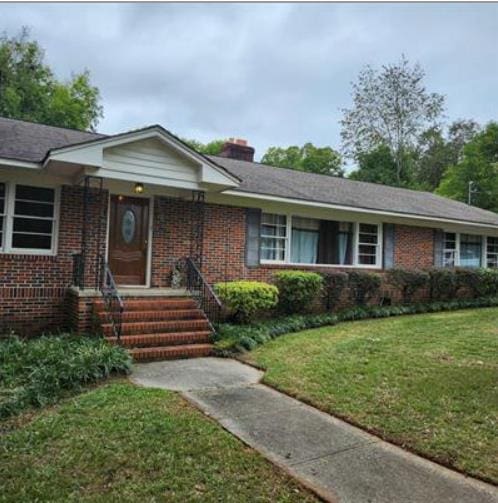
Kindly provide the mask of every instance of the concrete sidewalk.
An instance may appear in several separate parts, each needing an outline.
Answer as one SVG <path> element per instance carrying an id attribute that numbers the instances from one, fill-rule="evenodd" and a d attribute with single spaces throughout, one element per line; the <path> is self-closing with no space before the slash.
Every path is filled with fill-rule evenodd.
<path id="1" fill-rule="evenodd" d="M 459 474 L 405 451 L 361 430 L 259 383 L 262 372 L 234 360 L 211 358 L 192 359 L 134 365 L 132 380 L 140 385 L 180 391 L 186 397 L 236 436 L 315 490 L 327 500 L 348 503 L 431 503 L 498 503 L 498 490 L 492 486 Z"/>

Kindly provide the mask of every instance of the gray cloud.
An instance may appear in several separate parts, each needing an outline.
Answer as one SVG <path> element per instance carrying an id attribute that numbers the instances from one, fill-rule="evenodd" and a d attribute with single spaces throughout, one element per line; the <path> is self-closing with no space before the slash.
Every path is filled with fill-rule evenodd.
<path id="1" fill-rule="evenodd" d="M 112 133 L 158 122 L 180 135 L 206 141 L 217 137 L 240 136 L 248 139 L 260 155 L 271 145 L 301 144 L 307 141 L 339 147 L 340 108 L 350 105 L 350 83 L 366 63 L 377 65 L 398 60 L 402 53 L 426 68 L 428 89 L 447 95 L 447 114 L 449 119 L 472 118 L 482 122 L 497 118 L 498 65 L 495 60 L 498 43 L 498 4 L 369 4 L 0 4 L 0 27 L 10 35 L 16 33 L 22 25 L 31 26 L 32 34 L 46 50 L 47 58 L 59 77 L 67 78 L 73 71 L 89 68 L 93 81 L 101 90 L 105 112 L 99 130 Z"/>

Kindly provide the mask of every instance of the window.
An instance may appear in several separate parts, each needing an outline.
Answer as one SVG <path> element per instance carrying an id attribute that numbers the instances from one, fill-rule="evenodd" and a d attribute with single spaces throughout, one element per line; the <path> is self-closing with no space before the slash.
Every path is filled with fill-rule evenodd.
<path id="1" fill-rule="evenodd" d="M 315 264 L 318 260 L 318 247 L 320 231 L 320 220 L 297 217 L 292 217 L 291 262 L 294 263 Z"/>
<path id="2" fill-rule="evenodd" d="M 353 265 L 378 266 L 379 256 L 379 227 L 375 224 L 359 224 L 294 216 L 263 214 L 261 229 L 261 259 L 264 261 L 314 265 Z M 360 243 L 358 256 L 355 258 L 355 236 L 359 231 Z"/>
<path id="3" fill-rule="evenodd" d="M 51 253 L 54 249 L 56 193 L 54 189 L 1 183 L 0 188 L 0 248 L 5 252 L 18 252 Z"/>
<path id="4" fill-rule="evenodd" d="M 459 265 L 463 267 L 481 267 L 482 251 L 482 236 L 466 234 L 461 234 L 460 237 Z"/>
<path id="5" fill-rule="evenodd" d="M 362 265 L 375 265 L 377 262 L 378 249 L 379 245 L 378 226 L 374 224 L 363 224 L 359 223 L 358 246 L 358 263 Z"/>
<path id="6" fill-rule="evenodd" d="M 261 239 L 261 257 L 264 260 L 279 261 L 284 261 L 286 257 L 287 243 L 287 219 L 285 215 L 263 214 L 262 216 Z"/>
<path id="7" fill-rule="evenodd" d="M 487 237 L 486 250 L 486 266 L 492 268 L 498 267 L 498 237 Z"/>
<path id="8" fill-rule="evenodd" d="M 443 267 L 466 267 L 470 268 L 477 267 L 481 267 L 483 263 L 483 237 L 479 235 L 469 234 L 463 234 L 452 232 L 446 232 L 444 235 Z M 495 255 L 493 255 L 493 251 L 490 252 L 490 258 L 486 260 L 496 260 L 498 252 L 498 246 L 494 247 Z M 497 239 L 496 245 L 498 245 L 498 238 L 494 238 Z M 490 243 L 490 250 L 493 249 Z"/>
<path id="9" fill-rule="evenodd" d="M 444 238 L 443 264 L 444 267 L 454 267 L 457 263 L 457 237 L 456 233 L 445 233 Z"/>

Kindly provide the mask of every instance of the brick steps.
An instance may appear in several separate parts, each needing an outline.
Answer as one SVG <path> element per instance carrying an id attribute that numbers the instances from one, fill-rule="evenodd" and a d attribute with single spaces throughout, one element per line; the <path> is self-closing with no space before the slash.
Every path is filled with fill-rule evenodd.
<path id="1" fill-rule="evenodd" d="M 125 299 L 122 317 L 120 344 L 125 347 L 136 361 L 143 361 L 160 360 L 206 356 L 212 353 L 213 346 L 209 343 L 212 335 L 212 329 L 203 311 L 198 308 L 194 300 L 190 298 L 158 297 L 148 297 L 137 299 Z M 99 298 L 93 305 L 94 312 L 100 323 L 101 330 L 111 344 L 118 344 L 117 338 L 114 336 L 109 314 L 106 312 L 104 302 Z"/>
<path id="2" fill-rule="evenodd" d="M 187 332 L 146 334 L 121 336 L 119 343 L 125 347 L 138 348 L 164 346 L 173 346 L 189 344 L 205 343 L 209 343 L 212 333 L 209 331 L 198 331 L 194 332 Z M 106 337 L 112 344 L 118 344 L 117 337 Z"/>
<path id="3" fill-rule="evenodd" d="M 141 322 L 156 321 L 179 320 L 206 319 L 204 313 L 199 309 L 172 309 L 170 310 L 159 310 L 137 311 L 125 311 L 122 315 L 122 322 Z M 100 321 L 104 324 L 108 323 L 110 318 L 108 313 L 104 312 L 98 313 Z"/>
<path id="4" fill-rule="evenodd" d="M 157 298 L 134 299 L 125 299 L 123 301 L 126 312 L 135 311 L 142 311 L 180 309 L 197 309 L 197 306 L 194 300 L 190 298 Z M 94 303 L 95 312 L 101 312 L 105 311 L 105 308 L 103 300 L 96 300 Z"/>
<path id="5" fill-rule="evenodd" d="M 158 321 L 136 322 L 123 322 L 121 335 L 150 334 L 157 333 L 190 331 L 200 330 L 204 331 L 210 329 L 209 324 L 206 318 L 202 319 L 176 320 Z M 104 335 L 108 336 L 112 336 L 112 324 L 110 323 L 101 324 Z"/>
<path id="6" fill-rule="evenodd" d="M 213 346 L 210 344 L 191 344 L 189 345 L 160 347 L 138 348 L 129 349 L 129 351 L 135 361 L 143 361 L 162 360 L 210 356 Z"/>

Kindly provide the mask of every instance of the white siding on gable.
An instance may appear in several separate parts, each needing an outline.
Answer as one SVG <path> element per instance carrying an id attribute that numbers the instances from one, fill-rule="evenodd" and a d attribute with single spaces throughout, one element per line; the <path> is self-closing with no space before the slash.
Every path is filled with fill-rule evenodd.
<path id="1" fill-rule="evenodd" d="M 137 174 L 149 178 L 157 178 L 158 182 L 170 180 L 180 182 L 196 182 L 200 181 L 201 169 L 189 160 L 179 155 L 156 138 L 151 138 L 104 149 L 103 156 L 103 168 L 112 172 L 127 174 Z"/>

